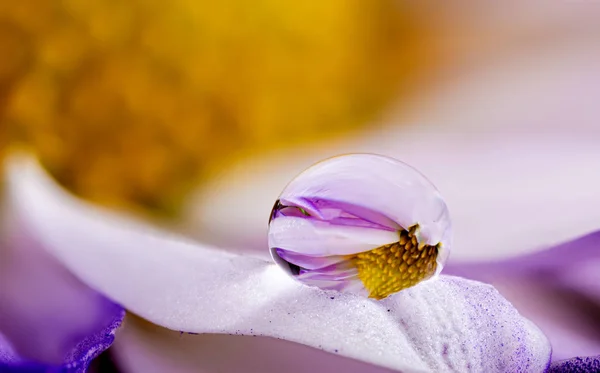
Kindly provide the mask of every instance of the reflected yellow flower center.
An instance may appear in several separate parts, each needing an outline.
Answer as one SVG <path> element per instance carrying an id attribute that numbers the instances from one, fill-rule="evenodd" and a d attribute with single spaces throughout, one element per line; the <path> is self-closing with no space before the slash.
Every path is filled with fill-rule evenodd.
<path id="1" fill-rule="evenodd" d="M 352 260 L 354 265 L 358 270 L 358 276 L 368 291 L 370 298 L 382 299 L 401 290 L 415 285 L 421 281 L 429 278 L 435 273 L 437 264 L 436 260 L 439 250 L 439 244 L 434 246 L 428 245 L 419 245 L 416 235 L 417 225 L 401 232 L 399 241 L 391 244 L 385 245 L 369 251 L 357 254 Z"/>

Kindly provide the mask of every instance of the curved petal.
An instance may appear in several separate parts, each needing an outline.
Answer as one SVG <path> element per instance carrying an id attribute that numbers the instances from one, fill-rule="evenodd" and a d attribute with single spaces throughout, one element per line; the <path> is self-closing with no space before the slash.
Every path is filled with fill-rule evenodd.
<path id="1" fill-rule="evenodd" d="M 171 329 L 193 332 L 261 335 L 289 340 L 404 372 L 443 371 L 466 369 L 489 372 L 519 370 L 535 372 L 545 369 L 550 357 L 550 345 L 538 329 L 524 318 L 490 286 L 457 278 L 443 277 L 424 283 L 379 302 L 354 295 L 323 291 L 298 284 L 272 264 L 247 257 L 241 257 L 185 242 L 115 214 L 91 206 L 68 195 L 57 187 L 34 162 L 13 161 L 9 166 L 9 186 L 17 203 L 16 210 L 27 218 L 27 224 L 48 250 L 80 278 L 148 320 Z"/>
<path id="2" fill-rule="evenodd" d="M 466 263 L 450 262 L 446 269 L 447 273 L 461 276 L 493 284 L 512 303 L 527 317 L 533 320 L 547 335 L 553 346 L 553 359 L 559 360 L 577 356 L 597 354 L 600 350 L 600 231 L 599 231 L 541 252 L 497 262 Z"/>
<path id="3" fill-rule="evenodd" d="M 327 220 L 335 224 L 344 225 L 363 226 L 393 231 L 397 231 L 403 229 L 399 225 L 383 214 L 367 208 L 337 201 L 330 201 L 319 199 L 310 199 L 297 196 L 290 196 L 287 198 L 280 198 L 279 201 L 282 205 L 294 206 L 302 208 L 311 215 L 316 217 L 321 220 Z"/>
<path id="4" fill-rule="evenodd" d="M 335 264 L 340 263 L 348 258 L 345 256 L 330 256 L 326 257 L 314 256 L 310 256 L 296 253 L 277 248 L 273 256 L 273 259 L 280 258 L 287 262 L 294 264 L 305 269 L 315 269 L 324 268 Z"/>
<path id="5" fill-rule="evenodd" d="M 450 245 L 448 234 L 449 224 L 448 211 L 443 198 L 428 179 L 413 167 L 393 159 L 373 154 L 353 154 L 327 159 L 307 169 L 287 185 L 280 196 L 280 200 L 293 200 L 299 196 L 314 200 L 325 200 L 378 212 L 407 230 L 412 225 L 419 224 L 422 242 L 433 246 L 443 241 L 445 247 Z"/>
<path id="6" fill-rule="evenodd" d="M 54 365 L 45 363 L 36 362 L 28 360 L 17 354 L 11 344 L 0 334 L 0 372 L 25 373 L 47 373 L 51 372 L 70 373 L 85 373 L 93 359 L 94 359 L 111 346 L 115 338 L 115 333 L 120 326 L 125 316 L 125 311 L 121 309 L 114 317 L 107 326 L 81 339 L 65 356 L 62 362 Z"/>
<path id="7" fill-rule="evenodd" d="M 600 371 L 600 354 L 599 356 L 583 357 L 574 358 L 560 361 L 553 363 L 549 369 L 548 373 L 591 373 Z"/>
<path id="8" fill-rule="evenodd" d="M 108 347 L 112 342 L 114 332 L 124 315 L 123 309 L 88 287 L 71 274 L 54 258 L 42 249 L 32 233 L 11 205 L 10 195 L 7 197 L 2 215 L 0 250 L 0 370 L 9 368 L 13 371 L 48 369 L 61 366 L 69 372 L 83 371 L 92 358 Z"/>
<path id="9" fill-rule="evenodd" d="M 335 225 L 325 221 L 289 216 L 282 216 L 270 221 L 269 248 L 285 248 L 286 250 L 303 253 L 309 255 L 318 255 L 322 256 L 333 255 L 343 255 L 354 254 L 370 250 L 399 240 L 399 232 L 357 226 L 341 225 Z"/>
<path id="10" fill-rule="evenodd" d="M 86 372 L 91 362 L 103 351 L 110 347 L 114 340 L 116 331 L 120 327 L 126 312 L 121 308 L 119 311 L 114 313 L 113 317 L 105 327 L 99 328 L 92 333 L 84 336 L 79 335 L 79 339 L 75 345 L 63 355 L 62 360 L 53 364 L 30 359 L 18 354 L 13 345 L 6 337 L 0 334 L 0 372 L 15 373 L 47 373 L 51 372 L 72 373 L 82 373 Z M 40 341 L 33 336 L 29 336 L 29 341 L 31 345 L 28 348 L 31 352 L 32 346 L 40 347 Z M 52 341 L 55 342 L 61 338 L 61 333 L 65 333 L 65 330 L 58 330 Z"/>
<path id="11" fill-rule="evenodd" d="M 229 372 L 262 373 L 284 372 L 289 373 L 324 372 L 367 373 L 390 373 L 396 370 L 375 366 L 359 360 L 349 359 L 338 353 L 329 353 L 322 350 L 275 338 L 237 335 L 202 334 L 190 334 L 169 330 L 149 323 L 134 317 L 128 316 L 127 320 L 111 350 L 120 369 L 125 373 L 162 373 L 167 372 L 190 373 Z"/>

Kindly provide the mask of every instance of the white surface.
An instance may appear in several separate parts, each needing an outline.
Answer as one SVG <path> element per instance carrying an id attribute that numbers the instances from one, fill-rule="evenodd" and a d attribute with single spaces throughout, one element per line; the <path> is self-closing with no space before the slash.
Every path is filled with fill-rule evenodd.
<path id="1" fill-rule="evenodd" d="M 63 192 L 35 163 L 26 159 L 12 159 L 8 164 L 8 186 L 15 208 L 14 212 L 47 250 L 82 280 L 144 318 L 171 329 L 202 333 L 224 333 L 269 336 L 303 344 L 403 372 L 440 372 L 471 369 L 485 372 L 522 371 L 540 372 L 550 358 L 550 347 L 547 340 L 536 327 L 524 318 L 490 286 L 466 280 L 444 276 L 421 284 L 380 302 L 357 296 L 327 292 L 301 286 L 290 279 L 274 265 L 260 260 L 225 253 L 185 242 L 80 201 Z"/>
<path id="2" fill-rule="evenodd" d="M 211 334 L 189 335 L 146 324 L 134 318 L 128 318 L 113 346 L 113 355 L 123 372 L 158 373 L 172 372 L 183 373 L 264 373 L 272 372 L 284 373 L 333 372 L 356 373 L 389 373 L 395 370 L 374 366 L 367 363 L 287 341 L 264 337 L 217 335 Z"/>

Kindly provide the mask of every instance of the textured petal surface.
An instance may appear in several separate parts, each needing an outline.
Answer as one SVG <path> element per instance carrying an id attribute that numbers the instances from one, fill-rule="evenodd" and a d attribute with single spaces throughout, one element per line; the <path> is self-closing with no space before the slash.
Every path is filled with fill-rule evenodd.
<path id="1" fill-rule="evenodd" d="M 553 359 L 557 360 L 580 356 L 600 354 L 600 231 L 537 253 L 526 256 L 495 262 L 469 263 L 455 263 L 451 261 L 446 268 L 447 273 L 491 283 L 526 316 L 531 319 L 541 328 L 551 341 L 553 348 Z"/>
<path id="2" fill-rule="evenodd" d="M 261 373 L 274 372 L 299 373 L 316 372 L 377 373 L 390 373 L 396 370 L 372 365 L 358 360 L 349 359 L 338 353 L 329 353 L 322 350 L 283 340 L 265 337 L 204 334 L 195 335 L 168 330 L 129 316 L 113 347 L 113 351 L 119 366 L 125 373 L 162 373 L 171 371 L 179 373 L 203 373 L 226 372 Z"/>
<path id="3" fill-rule="evenodd" d="M 17 210 L 28 218 L 27 223 L 50 252 L 86 283 L 109 295 L 133 312 L 153 322 L 171 329 L 202 333 L 220 333 L 268 336 L 304 344 L 330 352 L 406 372 L 447 371 L 473 368 L 477 371 L 500 372 L 516 370 L 538 372 L 545 368 L 550 358 L 550 347 L 545 337 L 535 326 L 525 319 L 490 286 L 453 277 L 442 277 L 419 285 L 379 302 L 352 295 L 322 291 L 297 284 L 273 264 L 260 260 L 228 254 L 179 240 L 125 218 L 86 204 L 64 193 L 32 162 L 14 160 L 10 166 L 9 188 L 16 194 Z"/>
<path id="4" fill-rule="evenodd" d="M 69 373 L 85 373 L 93 359 L 105 350 L 110 347 L 114 340 L 116 331 L 120 327 L 126 312 L 122 310 L 116 313 L 111 321 L 107 326 L 92 333 L 81 339 L 66 355 L 62 363 L 52 364 L 31 361 L 17 354 L 11 344 L 0 334 L 0 372 L 29 373 L 48 373 L 52 372 Z"/>
<path id="5" fill-rule="evenodd" d="M 600 356 L 595 356 L 591 357 L 586 357 L 569 359 L 556 362 L 552 364 L 550 368 L 549 373 L 591 373 L 600 372 Z"/>
<path id="6" fill-rule="evenodd" d="M 32 369 L 37 366 L 64 366 L 68 363 L 74 371 L 79 371 L 88 364 L 92 357 L 108 347 L 113 339 L 112 333 L 124 315 L 123 309 L 91 289 L 71 274 L 53 257 L 44 251 L 39 242 L 26 225 L 16 209 L 11 204 L 13 195 L 6 196 L 2 216 L 2 232 L 0 244 L 0 369 Z"/>

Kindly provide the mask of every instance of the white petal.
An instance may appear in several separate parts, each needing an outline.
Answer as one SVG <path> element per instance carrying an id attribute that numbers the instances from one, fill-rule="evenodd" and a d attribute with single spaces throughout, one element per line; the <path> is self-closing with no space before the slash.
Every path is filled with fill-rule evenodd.
<path id="1" fill-rule="evenodd" d="M 240 257 L 184 242 L 78 200 L 63 192 L 32 162 L 13 160 L 6 166 L 9 172 L 8 187 L 16 207 L 15 212 L 45 248 L 82 280 L 146 319 L 171 329 L 202 333 L 226 333 L 269 336 L 299 343 L 404 372 L 417 372 L 467 370 L 494 372 L 518 370 L 540 372 L 550 359 L 550 346 L 541 332 L 523 317 L 489 285 L 451 277 L 443 277 L 426 282 L 380 302 L 349 294 L 342 294 L 305 287 L 292 280 L 273 264 L 246 257 Z"/>
<path id="2" fill-rule="evenodd" d="M 281 248 L 310 255 L 338 255 L 353 254 L 370 250 L 399 240 L 399 232 L 353 226 L 332 225 L 323 221 L 290 216 L 282 216 L 270 221 L 269 248 Z"/>
<path id="3" fill-rule="evenodd" d="M 240 372 L 247 373 L 296 373 L 319 372 L 370 373 L 390 373 L 396 370 L 376 366 L 360 361 L 346 358 L 342 355 L 328 352 L 284 340 L 262 337 L 207 334 L 193 335 L 168 330 L 129 316 L 111 350 L 120 369 L 125 373 L 163 373 L 167 372 L 188 373 Z"/>

